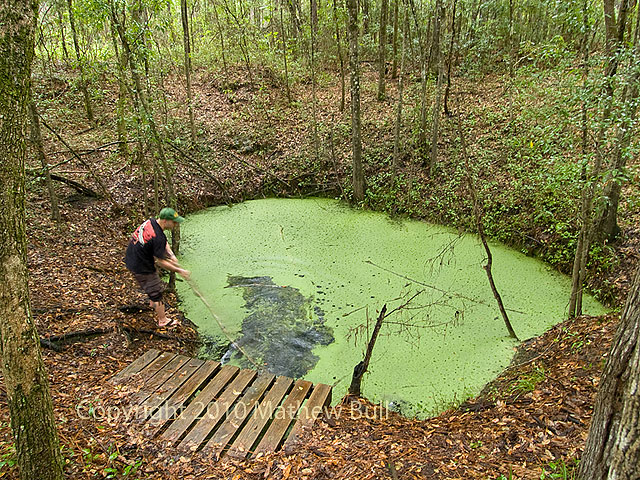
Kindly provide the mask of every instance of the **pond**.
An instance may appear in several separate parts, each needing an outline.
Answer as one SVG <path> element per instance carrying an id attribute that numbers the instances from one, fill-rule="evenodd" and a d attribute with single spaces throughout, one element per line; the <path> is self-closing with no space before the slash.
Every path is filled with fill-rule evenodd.
<path id="1" fill-rule="evenodd" d="M 425 416 L 447 408 L 451 403 L 475 394 L 509 364 L 517 344 L 508 334 L 495 302 L 483 266 L 486 259 L 480 240 L 474 235 L 460 236 L 455 230 L 419 221 L 392 219 L 383 214 L 356 210 L 331 199 L 265 199 L 209 209 L 189 216 L 182 225 L 182 263 L 192 271 L 192 278 L 224 326 L 225 335 L 214 317 L 184 281 L 177 284 L 187 316 L 197 324 L 206 344 L 201 354 L 249 368 L 253 362 L 263 365 L 273 373 L 334 385 L 334 401 L 346 393 L 354 366 L 361 361 L 378 312 L 384 304 L 396 312 L 386 318 L 375 347 L 369 370 L 363 381 L 363 395 L 372 400 L 386 403 L 408 415 Z M 494 242 L 492 246 L 494 279 L 520 340 L 539 335 L 566 316 L 571 279 L 553 271 L 543 263 Z M 605 309 L 589 296 L 584 300 L 584 310 L 591 315 L 605 313 Z M 241 349 L 232 347 L 229 336 Z"/>

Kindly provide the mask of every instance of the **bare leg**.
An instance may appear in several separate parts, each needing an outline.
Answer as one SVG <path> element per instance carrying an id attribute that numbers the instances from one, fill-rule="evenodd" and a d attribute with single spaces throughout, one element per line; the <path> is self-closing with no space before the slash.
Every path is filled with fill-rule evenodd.
<path id="1" fill-rule="evenodd" d="M 150 303 L 151 307 L 155 310 L 159 326 L 161 327 L 166 326 L 171 321 L 167 319 L 165 312 L 165 307 L 162 301 L 157 302 L 151 301 Z"/>

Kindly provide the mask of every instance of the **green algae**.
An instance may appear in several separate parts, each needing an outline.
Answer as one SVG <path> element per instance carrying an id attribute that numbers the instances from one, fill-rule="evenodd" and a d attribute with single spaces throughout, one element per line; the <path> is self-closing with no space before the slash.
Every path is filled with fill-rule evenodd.
<path id="1" fill-rule="evenodd" d="M 335 385 L 334 399 L 345 393 L 353 368 L 362 358 L 377 311 L 386 303 L 391 311 L 416 295 L 406 306 L 389 317 L 380 334 L 363 387 L 364 395 L 376 401 L 392 402 L 411 414 L 428 414 L 475 393 L 507 366 L 518 344 L 508 337 L 483 270 L 484 252 L 475 235 L 459 236 L 456 231 L 422 222 L 392 219 L 382 214 L 354 210 L 328 199 L 287 200 L 267 199 L 211 209 L 189 216 L 182 226 L 183 261 L 231 335 L 248 354 L 281 373 Z M 540 334 L 565 317 L 570 288 L 569 279 L 549 269 L 545 264 L 501 245 L 492 244 L 494 277 L 519 337 L 523 340 Z M 186 312 L 205 336 L 229 343 L 210 314 L 186 285 L 178 284 Z M 586 313 L 601 314 L 605 309 L 589 296 L 584 306 Z M 233 363 L 248 366 L 235 351 L 227 351 Z"/>

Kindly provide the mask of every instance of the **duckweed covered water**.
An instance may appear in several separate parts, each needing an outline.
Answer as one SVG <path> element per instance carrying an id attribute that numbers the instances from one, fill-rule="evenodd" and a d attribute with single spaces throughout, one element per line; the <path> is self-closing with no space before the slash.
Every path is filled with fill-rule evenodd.
<path id="1" fill-rule="evenodd" d="M 374 401 L 392 402 L 406 413 L 426 415 L 476 393 L 510 363 L 517 343 L 509 338 L 482 267 L 486 256 L 478 239 L 470 234 L 460 238 L 453 230 L 417 221 L 391 219 L 382 214 L 358 211 L 328 199 L 268 199 L 209 209 L 189 216 L 182 226 L 182 261 L 234 339 L 253 360 L 265 364 L 272 372 L 335 385 L 334 400 L 346 393 L 354 366 L 361 360 L 378 311 L 386 302 L 389 310 L 408 304 L 388 318 L 380 333 L 363 386 L 363 394 Z M 538 261 L 506 247 L 492 243 L 494 277 L 517 334 L 522 340 L 538 335 L 565 317 L 571 281 Z M 198 325 L 213 355 L 243 366 L 251 366 L 229 343 L 205 307 L 182 281 L 178 286 L 188 317 Z M 604 313 L 604 308 L 591 298 L 586 298 L 584 308 L 590 314 Z"/>

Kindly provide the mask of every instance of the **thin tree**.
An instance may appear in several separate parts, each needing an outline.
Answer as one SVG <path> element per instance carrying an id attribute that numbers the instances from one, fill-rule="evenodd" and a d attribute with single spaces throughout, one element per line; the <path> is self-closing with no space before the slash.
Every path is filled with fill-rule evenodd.
<path id="1" fill-rule="evenodd" d="M 377 98 L 381 101 L 385 99 L 385 78 L 386 64 L 387 34 L 388 0 L 381 0 L 380 25 L 379 39 L 378 70 L 378 89 Z"/>
<path id="2" fill-rule="evenodd" d="M 189 120 L 192 144 L 196 144 L 196 131 L 193 110 L 193 103 L 191 77 L 192 70 L 191 59 L 191 51 L 189 31 L 189 22 L 187 4 L 187 0 L 181 0 L 181 15 L 183 31 L 184 59 L 184 68 L 186 80 L 187 97 Z"/>
<path id="3" fill-rule="evenodd" d="M 344 111 L 345 103 L 345 94 L 346 90 L 345 81 L 344 55 L 343 55 L 339 24 L 338 19 L 336 0 L 333 0 L 333 16 L 335 28 L 336 36 L 336 40 L 340 69 L 341 87 L 341 91 L 340 112 Z"/>
<path id="4" fill-rule="evenodd" d="M 311 25 L 312 27 L 310 33 L 310 66 L 312 86 L 312 127 L 314 151 L 314 158 L 317 162 L 319 158 L 319 141 L 317 115 L 317 92 L 315 66 L 315 53 L 316 45 L 317 23 L 317 5 L 315 0 L 310 0 Z"/>
<path id="5" fill-rule="evenodd" d="M 218 13 L 216 4 L 214 2 L 213 7 L 214 16 L 220 37 L 221 47 L 221 53 L 225 75 L 228 75 L 228 70 L 226 58 L 225 53 L 224 32 L 223 32 Z"/>
<path id="6" fill-rule="evenodd" d="M 49 379 L 41 355 L 39 338 L 31 314 L 28 281 L 25 212 L 25 143 L 30 93 L 31 66 L 34 54 L 34 36 L 37 14 L 37 3 L 25 0 L 0 3 L 0 107 L 0 174 L 0 278 L 0 348 L 2 360 L 2 372 L 21 480 L 63 480 L 62 462 L 49 388 Z"/>
<path id="7" fill-rule="evenodd" d="M 393 55 L 392 64 L 392 77 L 394 80 L 397 76 L 398 61 L 397 56 L 398 26 L 399 28 L 398 22 L 399 0 L 394 0 L 393 13 L 393 26 L 392 49 L 392 57 Z"/>
<path id="8" fill-rule="evenodd" d="M 129 152 L 127 131 L 126 118 L 126 105 L 128 96 L 126 70 L 127 72 L 127 60 L 124 55 L 120 51 L 117 40 L 117 33 L 112 22 L 110 22 L 110 28 L 111 38 L 114 49 L 114 53 L 117 63 L 118 97 L 116 108 L 116 122 L 119 145 L 118 146 L 120 154 L 124 162 L 128 162 Z"/>
<path id="9" fill-rule="evenodd" d="M 433 55 L 435 59 L 437 67 L 437 78 L 435 96 L 433 107 L 432 120 L 431 145 L 429 163 L 429 172 L 432 177 L 434 175 L 438 152 L 438 143 L 442 94 L 443 68 L 443 64 L 441 50 L 441 25 L 444 15 L 444 6 L 442 0 L 436 0 L 436 16 L 434 28 L 433 47 L 434 51 Z"/>
<path id="10" fill-rule="evenodd" d="M 409 28 L 408 13 L 405 8 L 404 13 L 404 31 L 401 49 L 400 74 L 398 82 L 398 99 L 396 109 L 396 117 L 394 137 L 393 173 L 394 180 L 397 176 L 400 169 L 400 159 L 401 155 L 400 148 L 400 135 L 402 123 L 403 100 L 404 88 L 405 60 L 406 41 L 408 36 Z"/>
<path id="11" fill-rule="evenodd" d="M 57 222 L 61 221 L 57 195 L 54 188 L 50 170 L 45 153 L 37 108 L 35 102 L 32 98 L 29 103 L 29 115 L 31 131 L 31 142 L 36 150 L 37 155 L 44 174 L 50 201 L 51 209 L 51 218 Z"/>
<path id="12" fill-rule="evenodd" d="M 634 480 L 640 477 L 640 288 L 640 268 L 638 268 L 619 324 L 612 345 L 599 385 L 589 432 L 583 455 L 579 465 L 578 479 L 583 480 Z"/>
<path id="13" fill-rule="evenodd" d="M 290 86 L 288 65 L 287 50 L 287 45 L 286 28 L 283 21 L 283 11 L 282 6 L 279 7 L 280 19 L 280 24 L 282 32 L 281 36 L 283 60 L 285 73 L 285 77 L 286 93 L 288 102 L 291 103 L 292 101 Z"/>
<path id="14" fill-rule="evenodd" d="M 453 61 L 453 57 L 456 34 L 456 14 L 457 0 L 453 0 L 453 7 L 451 27 L 451 35 L 449 45 L 448 57 L 447 64 L 447 72 L 446 76 L 447 82 L 445 89 L 444 96 L 444 111 L 447 116 L 451 115 L 448 105 L 448 101 L 450 93 L 451 87 L 451 74 Z"/>
<path id="15" fill-rule="evenodd" d="M 352 177 L 354 201 L 364 201 L 365 182 L 362 163 L 361 117 L 360 106 L 360 71 L 358 45 L 359 41 L 358 15 L 357 0 L 347 0 L 349 45 L 350 83 L 351 104 L 353 173 Z"/>
<path id="16" fill-rule="evenodd" d="M 583 99 L 581 103 L 581 147 L 582 163 L 580 181 L 585 186 L 582 190 L 581 201 L 580 228 L 572 272 L 572 289 L 569 303 L 568 314 L 569 318 L 582 314 L 582 305 L 583 287 L 586 274 L 586 258 L 590 242 L 591 229 L 590 220 L 594 191 L 594 183 L 590 182 L 587 186 L 588 178 L 587 166 L 588 160 L 588 145 L 589 127 L 587 109 L 587 101 L 589 66 L 589 44 L 588 39 L 589 31 L 588 0 L 583 0 L 583 6 L 582 10 L 584 35 L 582 45 L 582 79 Z"/>
<path id="17" fill-rule="evenodd" d="M 487 263 L 483 266 L 488 278 L 489 284 L 510 337 L 519 340 L 511 323 L 502 299 L 500 294 L 496 287 L 492 272 L 492 263 L 493 257 L 485 234 L 482 216 L 483 216 L 477 193 L 478 189 L 476 185 L 474 175 L 472 172 L 464 134 L 461 122 L 460 116 L 458 113 L 458 129 L 461 145 L 462 154 L 465 162 L 466 178 L 472 202 L 476 228 L 487 257 Z"/>
<path id="18" fill-rule="evenodd" d="M 67 0 L 68 12 L 73 41 L 79 73 L 80 73 L 80 87 L 84 97 L 85 108 L 89 122 L 93 124 L 95 120 L 87 84 L 82 53 L 80 48 L 73 9 L 73 0 Z"/>

